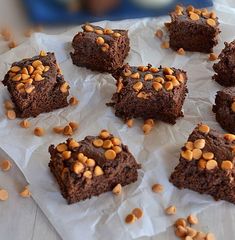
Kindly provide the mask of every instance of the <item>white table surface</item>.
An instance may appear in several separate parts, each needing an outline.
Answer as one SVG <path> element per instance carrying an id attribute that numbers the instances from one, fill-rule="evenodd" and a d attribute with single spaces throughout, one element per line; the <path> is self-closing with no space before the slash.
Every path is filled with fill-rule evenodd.
<path id="1" fill-rule="evenodd" d="M 24 199 L 18 194 L 27 183 L 21 172 L 14 163 L 12 169 L 8 172 L 0 172 L 0 188 L 4 188 L 8 190 L 9 194 L 9 200 L 4 202 L 0 202 L 0 240 L 39 240 L 43 239 L 52 240 L 57 240 L 61 239 L 60 237 L 32 198 Z M 198 215 L 199 219 L 199 223 L 196 229 L 207 232 L 209 231 L 215 233 L 217 240 L 231 240 L 235 239 L 235 207 L 231 204 L 223 202 L 219 207 L 210 207 Z M 24 12 L 17 0 L 0 0 L 0 24 L 13 26 L 19 30 L 18 34 L 22 32 L 28 25 Z M 167 231 L 152 239 L 161 240 L 171 240 L 175 239 L 172 226 Z M 7 43 L 0 39 L 0 54 L 8 50 Z M 234 0 L 224 0 L 229 5 L 235 8 L 235 4 Z M 8 158 L 3 151 L 0 150 L 0 160 L 3 159 Z M 66 28 L 61 29 L 48 29 L 45 31 L 50 32 L 61 31 Z M 25 40 L 22 36 L 18 36 L 20 42 Z"/>

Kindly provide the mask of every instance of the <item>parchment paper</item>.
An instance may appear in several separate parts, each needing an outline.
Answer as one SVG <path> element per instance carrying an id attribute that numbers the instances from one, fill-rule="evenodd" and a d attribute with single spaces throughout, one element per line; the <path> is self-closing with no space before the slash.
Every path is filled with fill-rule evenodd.
<path id="1" fill-rule="evenodd" d="M 76 107 L 69 107 L 50 113 L 42 114 L 36 118 L 30 120 L 32 124 L 31 128 L 26 130 L 19 127 L 20 120 L 10 121 L 6 119 L 3 107 L 0 108 L 0 146 L 17 164 L 30 184 L 33 193 L 33 197 L 49 219 L 63 239 L 69 240 L 82 239 L 136 239 L 142 237 L 148 237 L 157 235 L 171 225 L 178 216 L 184 216 L 193 212 L 199 212 L 210 205 L 220 204 L 207 195 L 201 195 L 188 190 L 178 190 L 168 182 L 169 175 L 178 162 L 181 147 L 186 140 L 189 134 L 198 122 L 204 122 L 217 129 L 223 131 L 216 122 L 211 110 L 216 91 L 222 89 L 219 85 L 211 80 L 213 63 L 207 61 L 208 55 L 196 53 L 186 53 L 186 56 L 179 56 L 173 51 L 160 48 L 160 41 L 153 36 L 157 28 L 162 28 L 164 22 L 169 20 L 168 16 L 163 18 L 136 20 L 129 20 L 118 22 L 102 22 L 98 24 L 105 27 L 129 29 L 129 34 L 131 41 L 131 51 L 126 61 L 134 65 L 141 65 L 150 63 L 154 65 L 173 66 L 187 71 L 189 92 L 184 105 L 184 111 L 185 117 L 177 121 L 176 125 L 172 126 L 158 121 L 156 126 L 149 136 L 144 136 L 141 129 L 142 121 L 136 120 L 133 128 L 129 128 L 119 119 L 115 117 L 112 109 L 106 107 L 105 103 L 109 102 L 115 89 L 115 81 L 110 75 L 97 73 L 72 65 L 69 53 L 71 49 L 71 39 L 81 28 L 77 27 L 71 31 L 58 35 L 35 34 L 28 42 L 5 54 L 0 56 L 0 68 L 1 80 L 9 68 L 12 62 L 38 54 L 40 50 L 54 51 L 65 76 L 71 87 L 71 94 L 78 97 L 80 104 Z M 71 205 L 67 204 L 60 194 L 57 183 L 49 171 L 48 165 L 49 159 L 48 146 L 53 143 L 57 144 L 65 140 L 65 137 L 52 133 L 52 126 L 63 125 L 72 120 L 79 122 L 81 129 L 73 136 L 78 139 L 82 139 L 87 135 L 97 134 L 100 130 L 105 128 L 121 138 L 124 143 L 128 145 L 131 151 L 142 166 L 137 182 L 124 188 L 123 195 L 116 197 L 110 193 L 106 193 L 86 201 Z M 234 27 L 235 17 L 235 10 L 227 7 L 218 0 L 215 7 L 220 19 L 222 33 L 220 34 L 219 45 L 215 48 L 215 52 L 219 53 L 223 47 L 223 41 L 232 41 L 235 37 Z M 144 218 L 132 225 L 125 225 L 124 220 L 125 216 L 135 207 L 141 207 L 144 212 Z M 153 194 L 151 190 L 152 184 L 157 182 L 163 184 L 165 189 L 162 194 Z M 170 217 L 165 215 L 164 208 L 172 204 L 177 207 L 177 215 Z M 37 125 L 46 129 L 46 135 L 40 138 L 33 135 L 33 130 Z M 0 91 L 0 106 L 9 96 L 7 90 L 1 84 Z"/>

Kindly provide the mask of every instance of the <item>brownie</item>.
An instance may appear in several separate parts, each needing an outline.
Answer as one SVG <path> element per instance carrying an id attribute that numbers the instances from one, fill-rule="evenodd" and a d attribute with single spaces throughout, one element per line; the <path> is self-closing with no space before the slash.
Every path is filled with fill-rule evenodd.
<path id="1" fill-rule="evenodd" d="M 206 9 L 197 9 L 191 6 L 186 8 L 182 6 L 177 5 L 174 11 L 170 13 L 171 21 L 167 26 L 169 31 L 169 35 L 170 41 L 169 43 L 171 48 L 176 51 L 181 48 L 185 50 L 190 51 L 208 53 L 212 52 L 215 45 L 217 45 L 218 41 L 217 37 L 220 32 L 218 25 L 219 25 L 218 19 L 214 12 L 210 12 Z"/>
<path id="2" fill-rule="evenodd" d="M 221 91 L 218 91 L 215 99 L 215 104 L 213 107 L 213 111 L 216 115 L 216 119 L 217 121 L 221 126 L 223 128 L 229 132 L 234 133 L 235 135 L 235 87 L 234 87 L 225 88 L 225 89 Z"/>
<path id="3" fill-rule="evenodd" d="M 124 186 L 136 181 L 138 177 L 138 173 L 137 171 L 140 167 L 133 156 L 129 151 L 127 146 L 122 144 L 119 138 L 115 137 L 106 130 L 102 130 L 98 136 L 88 136 L 83 140 L 79 142 L 73 139 L 68 139 L 66 143 L 62 143 L 56 146 L 52 145 L 48 148 L 51 156 L 51 160 L 49 164 L 50 169 L 59 184 L 62 195 L 67 201 L 70 204 L 96 196 L 109 191 L 113 190 L 113 188 L 119 184 Z"/>
<path id="4" fill-rule="evenodd" d="M 129 43 L 128 32 L 125 30 L 118 30 L 104 29 L 100 27 L 87 24 L 83 26 L 83 32 L 80 32 L 73 38 L 72 45 L 74 49 L 74 53 L 71 53 L 73 64 L 93 70 L 101 72 L 113 72 L 122 66 L 124 61 L 127 56 L 130 49 Z"/>
<path id="5" fill-rule="evenodd" d="M 82 0 L 81 3 L 83 8 L 90 12 L 91 13 L 95 15 L 102 15 L 108 12 L 109 12 L 114 9 L 120 4 L 120 0 Z"/>
<path id="6" fill-rule="evenodd" d="M 230 86 L 235 86 L 235 40 L 230 43 L 225 42 L 225 47 L 220 54 L 218 58 L 219 58 L 219 62 L 214 64 L 213 67 L 213 68 L 216 73 L 213 77 L 214 80 L 220 84 L 220 85 L 229 87 Z"/>
<path id="7" fill-rule="evenodd" d="M 113 74 L 114 77 L 117 81 L 116 85 L 117 87 L 116 93 L 114 93 L 111 102 L 106 105 L 111 106 L 115 109 L 115 115 L 125 120 L 128 120 L 133 118 L 152 119 L 161 120 L 175 125 L 176 119 L 183 116 L 182 107 L 187 92 L 187 76 L 185 71 L 178 69 L 166 67 L 164 68 L 160 66 L 159 68 L 153 67 L 151 66 L 153 65 L 134 67 L 127 64 Z"/>
<path id="8" fill-rule="evenodd" d="M 54 53 L 48 53 L 41 51 L 40 55 L 30 58 L 24 59 L 18 62 L 13 63 L 10 69 L 5 76 L 2 82 L 7 88 L 10 94 L 12 100 L 15 106 L 15 110 L 18 117 L 23 118 L 31 117 L 35 117 L 41 113 L 45 112 L 49 112 L 56 109 L 65 107 L 68 105 L 67 98 L 69 94 L 69 84 L 65 81 L 60 69 L 57 64 Z"/>
<path id="9" fill-rule="evenodd" d="M 231 134 L 221 134 L 204 124 L 199 124 L 190 135 L 187 142 L 183 148 L 180 156 L 179 163 L 174 170 L 170 177 L 170 181 L 179 189 L 187 188 L 202 194 L 209 194 L 216 200 L 224 200 L 235 203 L 235 183 L 234 179 L 235 175 L 234 163 L 235 143 L 235 135 Z"/>

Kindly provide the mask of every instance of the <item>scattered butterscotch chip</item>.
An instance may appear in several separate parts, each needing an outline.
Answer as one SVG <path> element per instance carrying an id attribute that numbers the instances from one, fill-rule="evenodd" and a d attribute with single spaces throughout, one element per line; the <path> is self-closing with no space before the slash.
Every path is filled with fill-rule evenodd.
<path id="1" fill-rule="evenodd" d="M 194 143 L 190 141 L 189 141 L 185 143 L 185 147 L 187 150 L 191 150 L 191 152 L 194 148 Z"/>
<path id="2" fill-rule="evenodd" d="M 60 90 L 63 94 L 64 93 L 68 92 L 69 86 L 70 85 L 66 82 L 65 82 L 60 86 Z"/>
<path id="3" fill-rule="evenodd" d="M 103 45 L 105 42 L 104 38 L 100 37 L 99 36 L 96 40 L 96 43 L 99 45 Z"/>
<path id="4" fill-rule="evenodd" d="M 20 122 L 20 126 L 23 128 L 28 128 L 32 125 L 31 124 L 27 119 L 25 119 Z"/>
<path id="5" fill-rule="evenodd" d="M 134 214 L 128 214 L 125 219 L 125 221 L 127 224 L 131 224 L 135 222 L 136 220 L 136 218 Z"/>
<path id="6" fill-rule="evenodd" d="M 106 159 L 109 160 L 114 160 L 116 157 L 116 152 L 114 150 L 110 149 L 106 151 L 105 152 L 104 154 Z"/>
<path id="7" fill-rule="evenodd" d="M 153 80 L 153 78 L 154 78 L 152 74 L 146 74 L 144 77 L 145 82 L 146 81 Z"/>
<path id="8" fill-rule="evenodd" d="M 210 160 L 214 158 L 214 154 L 211 152 L 204 152 L 203 154 L 203 158 L 206 160 Z"/>
<path id="9" fill-rule="evenodd" d="M 187 219 L 187 220 L 189 224 L 193 224 L 194 226 L 194 224 L 198 224 L 198 220 L 197 216 L 196 216 L 192 214 L 188 216 Z"/>
<path id="10" fill-rule="evenodd" d="M 39 137 L 43 136 L 45 133 L 44 129 L 40 127 L 36 127 L 34 130 L 34 134 Z"/>
<path id="11" fill-rule="evenodd" d="M 205 240 L 216 240 L 215 235 L 212 233 L 207 233 L 206 236 Z"/>
<path id="12" fill-rule="evenodd" d="M 8 47 L 11 49 L 17 47 L 17 45 L 16 41 L 11 41 L 8 43 Z"/>
<path id="13" fill-rule="evenodd" d="M 74 172 L 77 174 L 80 174 L 84 169 L 84 165 L 82 163 L 78 162 L 77 162 L 73 164 L 73 169 L 72 167 L 73 171 Z"/>
<path id="14" fill-rule="evenodd" d="M 132 211 L 132 214 L 138 219 L 142 218 L 143 214 L 143 213 L 142 209 L 138 208 L 134 208 Z"/>
<path id="15" fill-rule="evenodd" d="M 210 129 L 208 125 L 202 124 L 199 126 L 199 131 L 203 133 L 207 133 L 205 134 L 209 133 Z"/>
<path id="16" fill-rule="evenodd" d="M 89 25 L 85 25 L 84 29 L 85 29 L 86 32 L 93 32 L 94 30 L 94 28 L 93 27 Z"/>
<path id="17" fill-rule="evenodd" d="M 27 198 L 31 196 L 31 193 L 29 189 L 29 186 L 28 186 L 24 187 L 24 188 L 20 193 L 21 197 Z"/>
<path id="18" fill-rule="evenodd" d="M 2 171 L 9 171 L 11 169 L 12 165 L 10 161 L 8 160 L 3 160 L 2 162 L 1 160 L 0 166 Z"/>
<path id="19" fill-rule="evenodd" d="M 71 151 L 66 151 L 62 152 L 62 155 L 63 159 L 68 160 L 70 157 L 71 159 Z"/>
<path id="20" fill-rule="evenodd" d="M 198 149 L 203 149 L 204 148 L 206 143 L 205 139 L 198 139 L 194 141 L 194 147 Z"/>
<path id="21" fill-rule="evenodd" d="M 13 120 L 16 118 L 16 114 L 14 110 L 7 110 L 6 114 L 8 119 Z"/>
<path id="22" fill-rule="evenodd" d="M 116 195 L 120 195 L 122 192 L 122 188 L 121 184 L 117 184 L 113 189 L 112 192 Z"/>
<path id="23" fill-rule="evenodd" d="M 134 120 L 132 119 L 130 119 L 126 121 L 127 126 L 130 128 L 133 126 Z"/>
<path id="24" fill-rule="evenodd" d="M 193 155 L 193 159 L 196 159 L 197 160 L 201 158 L 202 154 L 202 150 L 200 149 L 196 149 L 198 148 L 192 150 Z"/>
<path id="25" fill-rule="evenodd" d="M 221 165 L 221 169 L 225 170 L 229 170 L 233 169 L 233 163 L 232 162 L 228 160 L 223 160 L 225 161 L 222 161 Z"/>
<path id="26" fill-rule="evenodd" d="M 153 127 L 149 124 L 144 124 L 142 128 L 145 135 L 149 134 L 151 131 Z"/>
<path id="27" fill-rule="evenodd" d="M 234 101 L 231 105 L 231 109 L 234 113 L 235 111 L 235 103 Z"/>
<path id="28" fill-rule="evenodd" d="M 163 192 L 164 188 L 163 189 L 163 185 L 159 184 L 154 184 L 152 187 L 152 191 L 156 193 L 160 193 Z"/>
<path id="29" fill-rule="evenodd" d="M 186 228 L 187 230 L 187 235 L 193 238 L 194 237 L 197 235 L 197 230 L 196 230 L 192 228 L 187 226 Z"/>
<path id="30" fill-rule="evenodd" d="M 68 144 L 70 149 L 74 149 L 80 146 L 80 145 L 76 140 L 72 139 L 71 139 Z"/>
<path id="31" fill-rule="evenodd" d="M 176 227 L 175 231 L 175 235 L 180 238 L 182 238 L 186 237 L 187 233 L 187 229 L 184 227 L 180 225 Z"/>
<path id="32" fill-rule="evenodd" d="M 213 27 L 216 26 L 216 23 L 214 19 L 210 18 L 208 18 L 206 22 L 207 22 L 207 24 Z"/>
<path id="33" fill-rule="evenodd" d="M 207 161 L 203 159 L 200 159 L 198 162 L 198 167 L 202 169 L 205 169 L 206 167 L 206 165 Z"/>
<path id="34" fill-rule="evenodd" d="M 228 134 L 224 134 L 224 139 L 228 140 L 229 141 L 234 141 L 235 139 L 235 135 L 233 134 L 232 134 L 226 133 Z"/>
<path id="35" fill-rule="evenodd" d="M 210 53 L 208 59 L 210 61 L 214 61 L 218 59 L 218 55 L 214 53 Z"/>
<path id="36" fill-rule="evenodd" d="M 170 46 L 168 41 L 164 41 L 163 43 L 162 41 L 161 48 L 166 49 L 168 49 Z"/>
<path id="37" fill-rule="evenodd" d="M 68 148 L 66 144 L 59 144 L 59 146 L 58 144 L 56 148 L 58 152 L 62 152 L 67 151 Z"/>
<path id="38" fill-rule="evenodd" d="M 58 134 L 62 134 L 64 130 L 64 127 L 57 126 L 53 128 L 53 132 Z"/>
<path id="39" fill-rule="evenodd" d="M 164 85 L 165 89 L 168 91 L 174 90 L 173 89 L 174 87 L 172 82 L 168 81 L 170 82 L 166 82 Z"/>
<path id="40" fill-rule="evenodd" d="M 137 73 L 133 73 L 129 76 L 134 79 L 139 79 L 140 77 L 140 76 L 139 72 L 135 72 Z"/>
<path id="41" fill-rule="evenodd" d="M 186 150 L 181 152 L 181 157 L 182 157 L 187 160 L 190 161 L 193 159 L 193 152 L 189 150 Z"/>
<path id="42" fill-rule="evenodd" d="M 102 130 L 99 135 L 102 139 L 105 139 L 109 138 L 110 134 L 107 130 Z"/>
<path id="43" fill-rule="evenodd" d="M 170 206 L 165 209 L 165 213 L 168 215 L 172 215 L 176 214 L 176 207 L 173 205 Z"/>
<path id="44" fill-rule="evenodd" d="M 218 165 L 217 161 L 213 160 L 209 160 L 208 162 L 207 160 L 206 167 L 207 170 L 212 170 L 218 166 Z"/>
<path id="45" fill-rule="evenodd" d="M 159 38 L 160 39 L 162 39 L 163 35 L 163 31 L 160 29 L 158 29 L 155 34 L 155 36 Z"/>
<path id="46" fill-rule="evenodd" d="M 104 140 L 102 148 L 103 147 L 105 149 L 110 149 L 113 145 L 112 141 L 110 140 Z"/>
<path id="47" fill-rule="evenodd" d="M 119 153 L 122 152 L 122 148 L 119 146 L 114 146 L 113 145 L 112 150 L 114 150 L 117 155 Z"/>
<path id="48" fill-rule="evenodd" d="M 186 227 L 187 225 L 187 223 L 185 219 L 184 218 L 180 218 L 176 220 L 174 225 L 176 226 L 174 227 L 183 226 L 181 227 Z"/>
<path id="49" fill-rule="evenodd" d="M 77 105 L 79 102 L 79 100 L 75 97 L 74 96 L 70 98 L 69 102 L 71 106 Z"/>
<path id="50" fill-rule="evenodd" d="M 79 125 L 77 122 L 72 121 L 68 123 L 70 124 L 69 125 L 72 129 L 74 131 L 78 129 Z"/>
<path id="51" fill-rule="evenodd" d="M 152 85 L 155 90 L 156 91 L 160 91 L 162 88 L 163 87 L 161 83 L 157 82 L 153 82 Z"/>
<path id="52" fill-rule="evenodd" d="M 92 142 L 95 147 L 102 147 L 103 145 L 103 140 L 101 139 L 94 139 L 93 142 Z"/>
<path id="53" fill-rule="evenodd" d="M 10 110 L 14 109 L 14 104 L 11 102 L 13 101 L 7 100 L 5 101 L 4 102 L 4 106 L 6 110 Z"/>
<path id="54" fill-rule="evenodd" d="M 63 130 L 63 134 L 66 136 L 69 136 L 73 135 L 73 130 L 71 126 L 70 125 L 66 125 L 68 126 L 65 126 Z"/>
<path id="55" fill-rule="evenodd" d="M 137 82 L 133 85 L 133 89 L 138 92 L 143 88 L 143 83 L 141 82 Z"/>
<path id="56" fill-rule="evenodd" d="M 88 170 L 84 172 L 83 175 L 85 178 L 90 179 L 92 178 L 92 172 Z"/>
<path id="57" fill-rule="evenodd" d="M 200 19 L 199 15 L 191 11 L 190 10 L 189 15 L 191 20 L 196 21 Z"/>
<path id="58" fill-rule="evenodd" d="M 183 48 L 179 48 L 177 51 L 178 54 L 181 55 L 185 55 L 185 50 Z"/>
<path id="59" fill-rule="evenodd" d="M 96 166 L 94 170 L 94 175 L 96 176 L 100 176 L 104 174 L 104 172 L 100 166 Z"/>
<path id="60" fill-rule="evenodd" d="M 9 197 L 9 196 L 8 192 L 4 189 L 0 189 L 0 200 L 2 201 L 6 201 Z"/>

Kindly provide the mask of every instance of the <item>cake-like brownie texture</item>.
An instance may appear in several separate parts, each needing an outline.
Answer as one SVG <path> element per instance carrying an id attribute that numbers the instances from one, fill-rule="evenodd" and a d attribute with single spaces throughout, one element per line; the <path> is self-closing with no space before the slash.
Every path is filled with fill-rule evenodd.
<path id="1" fill-rule="evenodd" d="M 213 111 L 216 115 L 216 119 L 217 121 L 221 126 L 224 129 L 231 133 L 234 133 L 235 135 L 235 87 L 229 87 L 231 88 L 226 88 L 223 90 L 222 91 L 218 91 L 215 100 L 215 104 L 213 107 Z"/>
<path id="2" fill-rule="evenodd" d="M 120 0 L 82 0 L 81 3 L 83 8 L 87 10 L 93 14 L 97 15 L 101 15 L 114 9 L 120 4 Z"/>
<path id="3" fill-rule="evenodd" d="M 133 118 L 152 119 L 161 120 L 175 125 L 176 119 L 183 116 L 182 107 L 187 91 L 187 76 L 185 71 L 178 69 L 166 67 L 164 68 L 161 67 L 157 68 L 150 65 L 146 66 L 132 67 L 127 64 L 113 75 L 117 81 L 117 89 L 112 98 L 111 102 L 106 105 L 111 106 L 115 109 L 115 115 L 125 120 L 125 121 Z"/>
<path id="4" fill-rule="evenodd" d="M 176 51 L 181 48 L 187 51 L 193 51 L 198 52 L 209 53 L 213 51 L 213 47 L 218 43 L 217 37 L 220 32 L 218 25 L 219 25 L 218 19 L 216 16 L 215 12 L 210 12 L 206 9 L 197 9 L 191 6 L 186 8 L 182 6 L 177 5 L 175 11 L 170 13 L 171 21 L 167 26 L 169 31 L 170 45 L 171 48 Z"/>
<path id="5" fill-rule="evenodd" d="M 225 47 L 220 54 L 218 58 L 219 58 L 219 62 L 214 64 L 213 67 L 213 68 L 216 73 L 213 77 L 214 80 L 220 84 L 220 85 L 229 87 L 230 86 L 235 86 L 235 40 L 233 42 L 229 43 L 225 42 Z"/>
<path id="6" fill-rule="evenodd" d="M 104 72 L 113 72 L 122 66 L 124 61 L 127 56 L 130 49 L 129 44 L 128 32 L 125 30 L 118 30 L 104 29 L 100 27 L 91 25 L 83 25 L 83 32 L 80 32 L 73 38 L 72 45 L 74 49 L 74 53 L 71 53 L 72 60 L 75 65 L 88 68 L 95 71 Z"/>
<path id="7" fill-rule="evenodd" d="M 35 117 L 41 113 L 45 112 L 49 112 L 55 109 L 66 107 L 68 105 L 67 98 L 69 94 L 69 84 L 65 81 L 60 69 L 57 64 L 54 53 L 48 53 L 41 51 L 39 55 L 32 58 L 24 59 L 21 61 L 13 63 L 10 69 L 5 76 L 3 81 L 2 81 L 5 86 L 7 86 L 9 92 L 12 100 L 15 106 L 15 110 L 18 117 L 23 118 L 31 117 Z"/>
<path id="8" fill-rule="evenodd" d="M 182 150 L 179 163 L 170 177 L 170 182 L 180 189 L 187 188 L 202 194 L 209 194 L 216 200 L 224 200 L 235 203 L 235 173 L 234 164 L 235 142 L 235 135 L 231 134 L 221 134 L 204 124 L 199 124 L 194 130 L 189 137 L 187 142 Z"/>
<path id="9" fill-rule="evenodd" d="M 51 159 L 49 166 L 51 171 L 57 180 L 62 194 L 69 204 L 70 204 L 96 196 L 108 191 L 112 191 L 115 186 L 119 184 L 124 186 L 136 181 L 138 177 L 138 173 L 137 171 L 140 167 L 133 156 L 129 151 L 127 146 L 122 144 L 121 140 L 119 138 L 115 137 L 106 130 L 102 130 L 98 136 L 88 136 L 83 140 L 79 142 L 70 138 L 67 141 L 56 146 L 52 145 L 49 148 Z"/>

